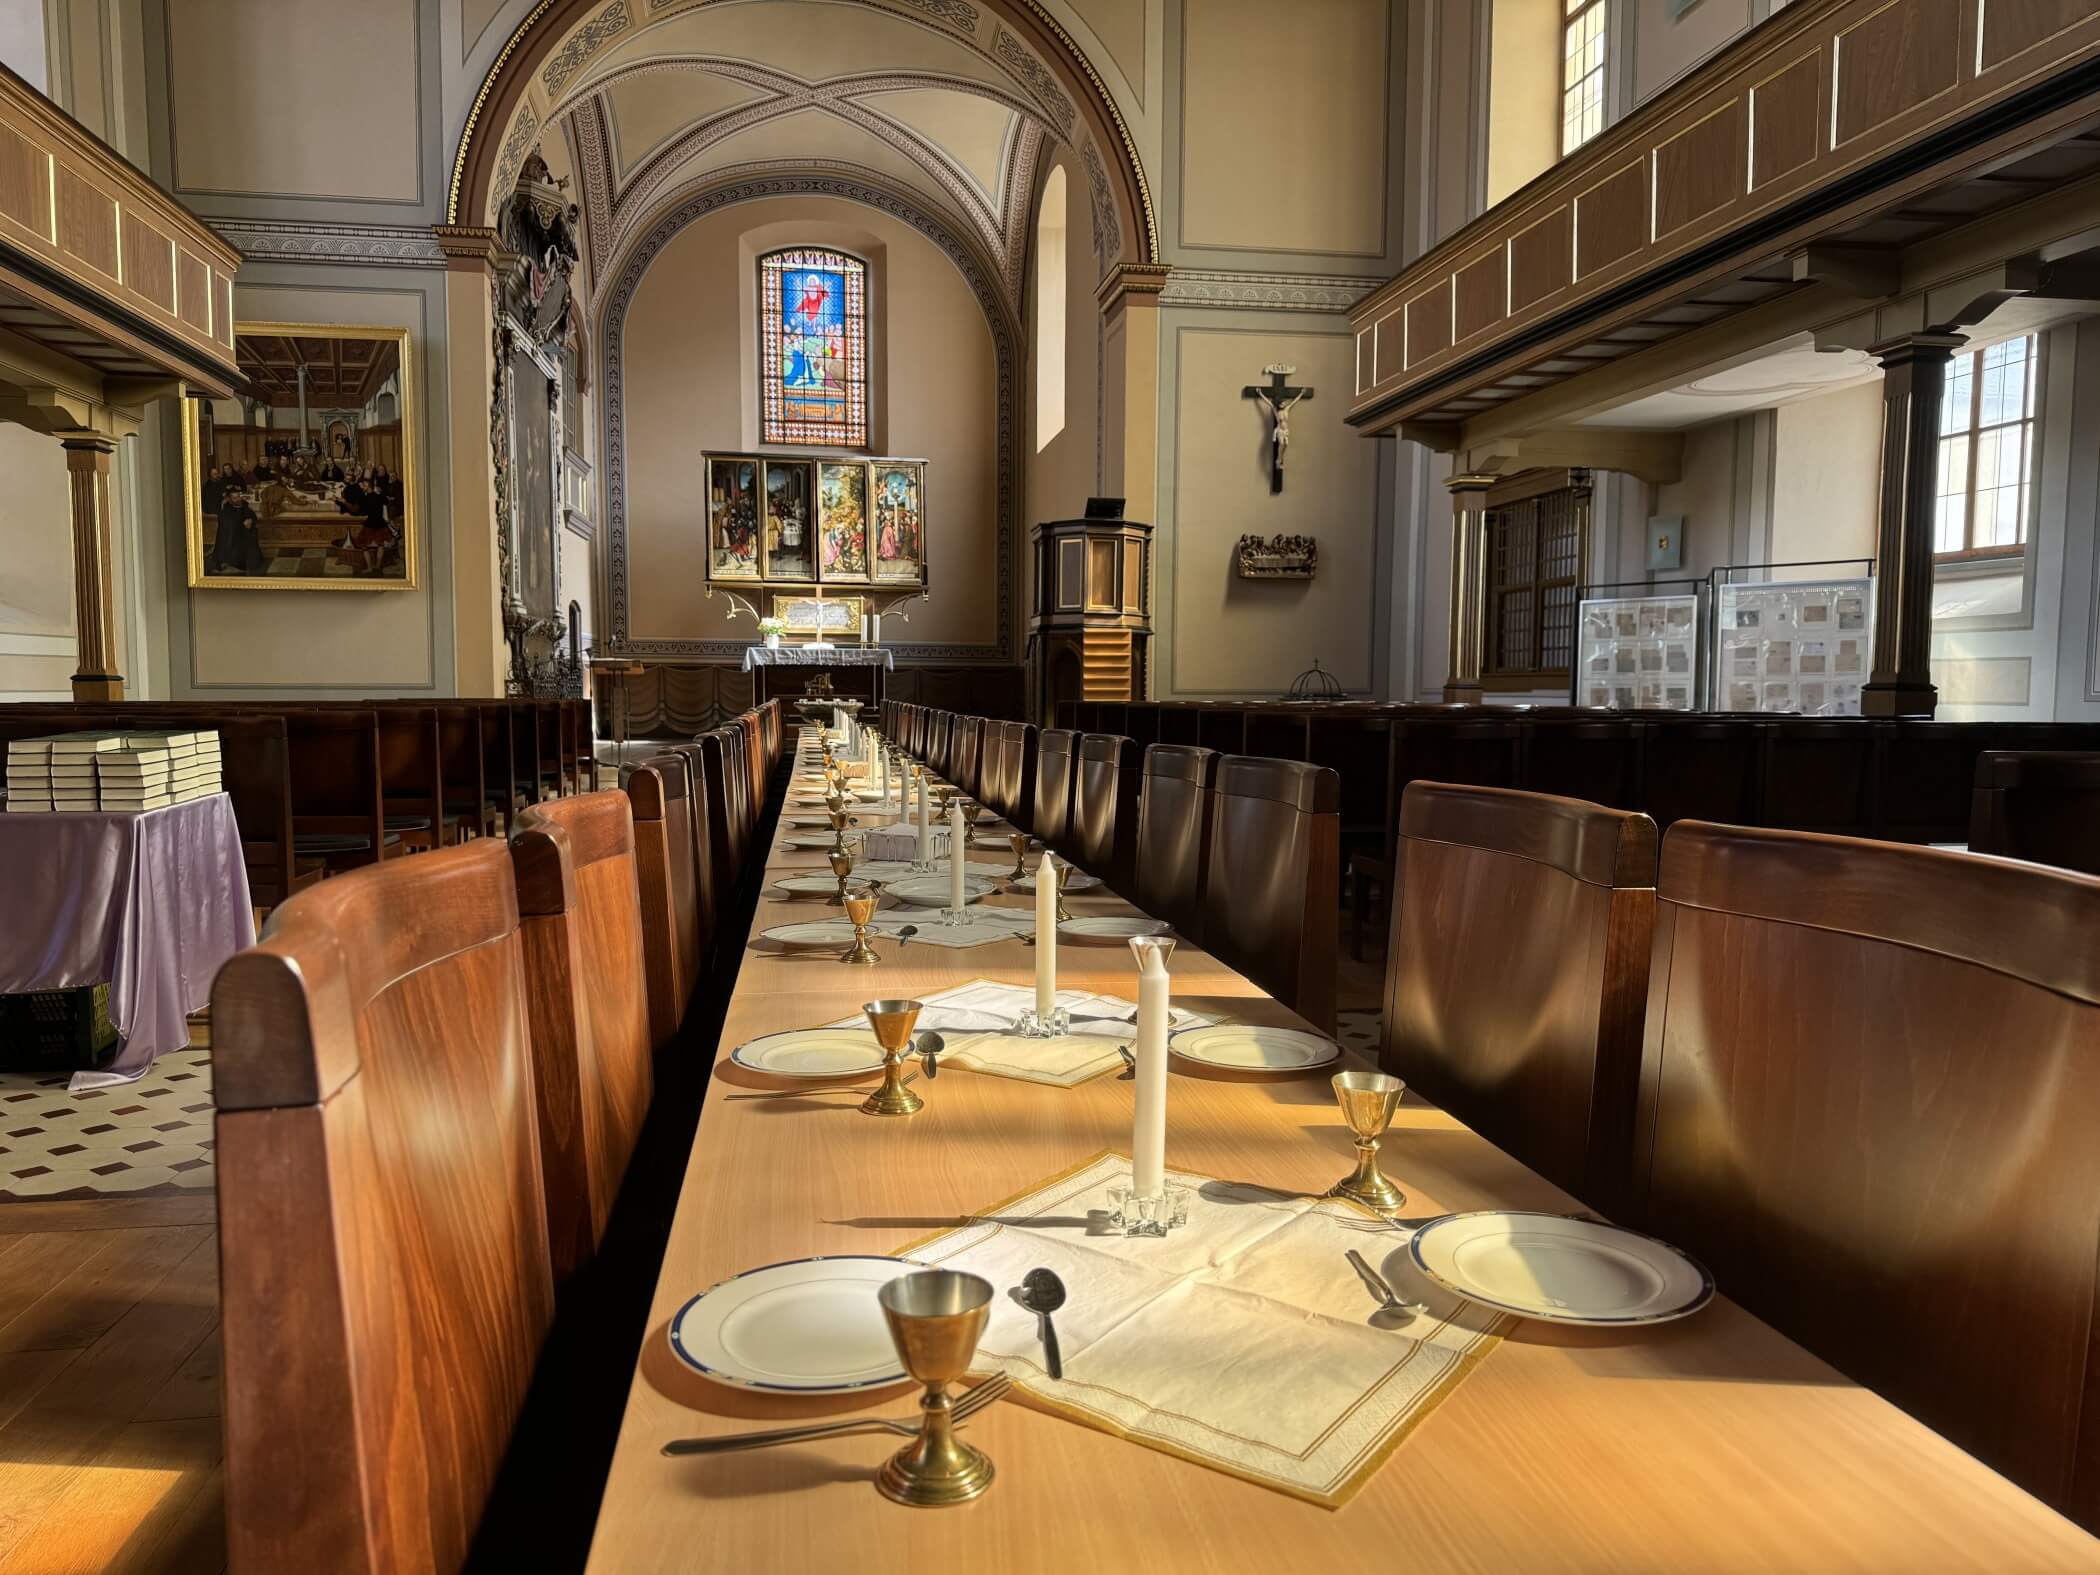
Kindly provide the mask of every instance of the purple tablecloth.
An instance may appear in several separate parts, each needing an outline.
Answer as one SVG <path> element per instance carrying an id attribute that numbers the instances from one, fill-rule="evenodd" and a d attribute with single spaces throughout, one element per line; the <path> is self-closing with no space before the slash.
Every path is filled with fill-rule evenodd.
<path id="1" fill-rule="evenodd" d="M 256 939 L 238 828 L 227 795 L 222 794 L 144 813 L 0 814 L 0 992 L 12 993 L 110 983 L 110 1016 L 122 1039 L 108 1072 L 75 1074 L 73 1091 L 142 1076 L 157 1055 L 188 1044 L 186 1014 L 206 1007 L 213 978 L 223 962 Z"/>

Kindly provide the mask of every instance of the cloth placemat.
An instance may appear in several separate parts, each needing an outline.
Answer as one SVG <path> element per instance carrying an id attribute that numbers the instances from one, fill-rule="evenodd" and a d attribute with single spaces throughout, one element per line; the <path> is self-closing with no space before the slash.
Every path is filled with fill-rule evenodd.
<path id="1" fill-rule="evenodd" d="M 1006 1371 L 1026 1404 L 1329 1508 L 1343 1504 L 1495 1345 L 1511 1320 L 1403 1274 L 1408 1233 L 1343 1200 L 1314 1199 L 1170 1169 L 1169 1180 L 1192 1189 L 1187 1223 L 1163 1238 L 1132 1239 L 1107 1232 L 1108 1186 L 1130 1181 L 1130 1160 L 1110 1152 L 982 1212 L 963 1226 L 898 1250 L 918 1263 L 981 1274 L 997 1291 L 973 1369 Z M 1064 1280 L 1069 1298 L 1056 1317 L 1065 1377 L 1052 1382 L 1044 1369 L 1035 1318 L 1007 1294 L 1033 1268 L 1048 1266 Z M 1378 1305 L 1343 1256 L 1351 1247 L 1429 1306 L 1413 1320 L 1390 1328 L 1371 1322 Z"/>
<path id="2" fill-rule="evenodd" d="M 1070 1034 L 1050 1039 L 1025 1039 L 1008 1032 L 1021 1013 L 1034 1007 L 1033 987 L 978 980 L 924 997 L 916 1028 L 941 1030 L 946 1042 L 941 1064 L 1057 1087 L 1072 1087 L 1124 1067 L 1118 1047 L 1134 1043 L 1136 1006 L 1130 1001 L 1072 990 L 1059 990 L 1056 1000 L 1073 1018 Z M 1170 1030 L 1211 1025 L 1216 1018 L 1170 1007 Z M 823 1027 L 853 1027 L 865 1019 L 848 1017 Z M 927 939 L 937 927 L 922 926 L 910 944 Z"/>
<path id="3" fill-rule="evenodd" d="M 856 865 L 853 877 L 877 884 L 886 884 L 914 878 L 934 878 L 947 879 L 948 873 L 944 852 L 936 861 L 936 869 L 915 873 L 909 860 L 884 859 L 872 857 Z M 1003 879 L 1011 870 L 1011 866 L 966 859 L 964 865 L 965 876 L 988 879 Z"/>

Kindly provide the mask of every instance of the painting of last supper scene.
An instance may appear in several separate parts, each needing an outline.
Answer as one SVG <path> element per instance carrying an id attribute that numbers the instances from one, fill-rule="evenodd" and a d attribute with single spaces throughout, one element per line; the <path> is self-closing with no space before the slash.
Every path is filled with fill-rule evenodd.
<path id="1" fill-rule="evenodd" d="M 190 586 L 308 589 L 413 589 L 417 567 L 415 418 L 410 338 L 402 329 L 248 324 L 236 327 L 236 353 L 244 384 L 237 400 L 187 401 L 185 435 Z"/>

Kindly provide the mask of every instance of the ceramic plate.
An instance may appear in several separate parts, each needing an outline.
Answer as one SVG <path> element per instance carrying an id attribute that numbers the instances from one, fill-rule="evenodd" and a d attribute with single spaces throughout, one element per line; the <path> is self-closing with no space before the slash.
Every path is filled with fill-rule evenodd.
<path id="1" fill-rule="evenodd" d="M 1133 937 L 1163 935 L 1170 932 L 1172 926 L 1166 921 L 1143 917 L 1077 917 L 1059 923 L 1056 929 L 1060 938 L 1084 944 L 1119 944 Z"/>
<path id="2" fill-rule="evenodd" d="M 1103 879 L 1074 869 L 1068 876 L 1064 888 L 1067 894 L 1071 894 L 1091 890 L 1103 884 Z M 1032 892 L 1035 888 L 1034 874 L 1032 872 L 1013 884 L 1015 890 Z"/>
<path id="3" fill-rule="evenodd" d="M 796 895 L 835 895 L 838 890 L 838 883 L 835 876 L 828 874 L 808 874 L 782 877 L 774 883 L 778 889 Z M 863 884 L 850 875 L 848 885 Z"/>
<path id="4" fill-rule="evenodd" d="M 910 1271 L 912 1266 L 895 1258 L 871 1257 L 813 1257 L 766 1266 L 728 1279 L 688 1301 L 671 1320 L 668 1336 L 675 1354 L 690 1367 L 716 1381 L 739 1388 L 807 1394 L 835 1394 L 896 1384 L 906 1379 L 876 1295 L 882 1284 Z"/>
<path id="5" fill-rule="evenodd" d="M 824 835 L 802 834 L 792 834 L 783 838 L 781 844 L 785 849 L 801 851 L 828 851 L 833 845 L 833 839 L 828 830 Z M 849 852 L 859 841 L 862 834 L 850 829 L 845 836 Z"/>
<path id="6" fill-rule="evenodd" d="M 951 894 L 950 876 L 944 872 L 936 875 L 922 876 L 889 883 L 884 886 L 885 893 L 907 903 L 919 906 L 946 908 Z M 998 882 L 982 877 L 965 875 L 965 901 L 973 904 L 998 889 Z"/>
<path id="7" fill-rule="evenodd" d="M 1683 1317 L 1703 1307 L 1715 1292 L 1712 1279 L 1703 1267 L 1669 1243 L 1596 1221 L 1526 1211 L 1479 1211 L 1448 1215 L 1416 1230 L 1407 1248 L 1415 1265 L 1436 1284 L 1468 1299 L 1541 1321 L 1586 1325 L 1646 1324 Z"/>
<path id="8" fill-rule="evenodd" d="M 769 940 L 792 949 L 811 949 L 836 951 L 853 943 L 854 933 L 850 921 L 842 919 L 800 922 L 771 928 L 760 932 L 758 939 Z"/>
<path id="9" fill-rule="evenodd" d="M 737 1047 L 730 1056 L 733 1064 L 772 1076 L 815 1079 L 854 1076 L 881 1071 L 884 1058 L 871 1030 L 864 1028 L 790 1030 L 762 1037 Z M 787 926 L 798 930 L 812 926 Z"/>
<path id="10" fill-rule="evenodd" d="M 1182 1030 L 1169 1037 L 1171 1053 L 1204 1065 L 1241 1070 L 1294 1071 L 1325 1066 L 1340 1058 L 1340 1045 L 1324 1036 L 1302 1030 L 1234 1024 L 1224 1024 Z"/>

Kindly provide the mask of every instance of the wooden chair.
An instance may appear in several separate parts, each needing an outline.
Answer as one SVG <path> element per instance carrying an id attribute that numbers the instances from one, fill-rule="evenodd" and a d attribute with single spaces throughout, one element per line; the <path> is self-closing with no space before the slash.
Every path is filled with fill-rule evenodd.
<path id="1" fill-rule="evenodd" d="M 742 866 L 741 810 L 735 769 L 738 756 L 734 735 L 728 729 L 716 729 L 700 736 L 698 743 L 701 749 L 706 793 L 705 814 L 709 831 L 711 868 L 723 894 L 736 890 Z"/>
<path id="2" fill-rule="evenodd" d="M 1969 841 L 1971 851 L 2014 857 L 2091 874 L 2100 874 L 2100 752 L 1987 751 L 1978 758 Z"/>
<path id="3" fill-rule="evenodd" d="M 653 1094 L 652 1041 L 633 820 L 627 795 L 616 791 L 577 795 L 524 811 L 511 845 L 518 892 L 551 1260 L 557 1284 L 595 1256 Z"/>
<path id="4" fill-rule="evenodd" d="M 303 892 L 279 908 L 263 941 L 225 964 L 212 991 L 227 1530 L 232 1569 L 366 1572 L 458 1569 L 464 1562 L 553 1314 L 553 1297 L 516 893 L 507 849 L 486 841 L 367 869 Z"/>
<path id="5" fill-rule="evenodd" d="M 2100 1158 L 2091 1130 L 2100 1083 L 2100 880 L 2037 866 L 1881 842 L 1680 822 L 1664 837 L 1635 1149 L 1645 1225 L 1705 1261 L 1723 1293 L 2089 1529 L 2100 1524 L 2100 1434 L 2092 1425 Z"/>
<path id="6" fill-rule="evenodd" d="M 506 829 L 523 796 L 523 778 L 519 777 L 514 708 L 506 701 L 475 701 L 471 703 L 479 726 L 483 758 L 484 816 L 492 836 Z"/>
<path id="7" fill-rule="evenodd" d="M 398 836 L 405 847 L 431 848 L 458 838 L 445 836 L 447 826 L 440 726 L 436 707 L 379 702 L 371 708 L 376 720 L 385 830 Z"/>
<path id="8" fill-rule="evenodd" d="M 1405 790 L 1386 973 L 1382 1065 L 1482 1135 L 1571 1193 L 1610 1213 L 1624 1207 L 1638 1082 L 1655 898 L 1657 831 L 1648 817 L 1563 798 L 1500 789 L 1414 782 Z"/>
<path id="9" fill-rule="evenodd" d="M 703 970 L 716 938 L 719 921 L 726 908 L 728 893 L 721 888 L 714 862 L 711 808 L 705 752 L 697 742 L 670 747 L 665 753 L 679 757 L 687 772 L 686 802 L 692 819 L 691 840 L 695 869 L 695 899 L 698 940 L 696 952 Z"/>
<path id="10" fill-rule="evenodd" d="M 689 842 L 692 821 L 682 802 L 687 773 L 676 759 L 657 756 L 632 769 L 627 786 L 635 830 L 638 883 L 643 920 L 652 1042 L 659 1048 L 675 1036 L 698 978 L 696 895 L 693 889 L 695 862 Z"/>
<path id="11" fill-rule="evenodd" d="M 965 716 L 959 722 L 959 741 L 956 751 L 956 782 L 964 794 L 981 802 L 981 773 L 985 719 L 975 716 Z"/>
<path id="12" fill-rule="evenodd" d="M 1269 991 L 1325 1032 L 1334 1030 L 1338 896 L 1339 785 L 1334 772 L 1307 764 L 1248 757 L 1224 757 L 1217 766 L 1204 928 L 1204 947 Z"/>
<path id="13" fill-rule="evenodd" d="M 1218 758 L 1215 752 L 1192 746 L 1154 744 L 1144 751 L 1135 876 L 1130 899 L 1145 913 L 1171 922 L 1179 933 L 1194 943 L 1202 944 L 1205 885 L 1213 820 L 1213 790 Z"/>
<path id="14" fill-rule="evenodd" d="M 1071 811 L 1078 771 L 1078 733 L 1065 729 L 1051 729 L 1041 732 L 1037 755 L 1031 832 L 1047 846 L 1067 857 L 1071 856 Z"/>
<path id="15" fill-rule="evenodd" d="M 303 859 L 318 859 L 331 869 L 353 868 L 377 862 L 401 842 L 400 834 L 385 827 L 376 711 L 359 709 L 287 710 L 285 714 L 296 853 Z"/>
<path id="16" fill-rule="evenodd" d="M 1644 717 L 1641 724 L 1641 806 L 1663 830 L 1678 819 L 1702 819 L 1742 825 L 1754 823 L 1759 811 L 1763 754 L 1758 729 L 1762 724 L 1748 718 Z"/>
<path id="17" fill-rule="evenodd" d="M 995 814 L 1010 819 L 1009 808 L 1006 798 L 1007 748 L 1005 724 L 999 721 L 981 721 L 976 799 Z"/>
<path id="18" fill-rule="evenodd" d="M 437 705 L 442 793 L 449 842 L 467 835 L 489 835 L 485 756 L 482 748 L 480 722 L 474 707 L 464 703 Z"/>
<path id="19" fill-rule="evenodd" d="M 1120 894 L 1133 892 L 1139 830 L 1140 757 L 1136 744 L 1126 737 L 1087 733 L 1079 740 L 1079 763 L 1072 802 L 1070 839 L 1074 858 L 1082 869 L 1100 876 Z"/>
<path id="20" fill-rule="evenodd" d="M 1035 834 L 1035 801 L 1039 762 L 1039 733 L 1034 724 L 1019 722 L 1005 722 L 1007 758 L 1005 782 L 1005 796 L 1010 807 L 1004 816 L 1017 830 Z"/>

